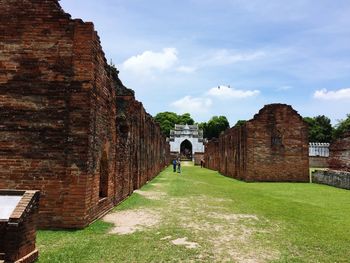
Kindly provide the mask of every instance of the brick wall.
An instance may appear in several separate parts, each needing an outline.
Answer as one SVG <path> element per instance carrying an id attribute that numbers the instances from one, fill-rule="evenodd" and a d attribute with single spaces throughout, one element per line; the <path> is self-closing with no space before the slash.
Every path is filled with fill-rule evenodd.
<path id="1" fill-rule="evenodd" d="M 305 182 L 309 180 L 308 171 L 308 127 L 299 114 L 288 105 L 282 104 L 271 104 L 267 105 L 256 114 L 253 119 L 238 127 L 234 127 L 225 131 L 217 140 L 211 141 L 206 145 L 205 156 L 206 166 L 211 169 L 217 170 L 224 175 L 247 181 L 298 181 Z"/>
<path id="2" fill-rule="evenodd" d="M 141 103 L 135 100 L 130 90 L 126 92 L 130 94 L 118 94 L 117 99 L 117 151 L 117 173 L 121 181 L 119 190 L 123 198 L 130 194 L 133 190 L 137 189 L 153 178 L 169 163 L 170 145 L 166 142 L 166 138 L 161 132 L 159 126 L 150 115 L 146 113 Z"/>
<path id="3" fill-rule="evenodd" d="M 342 137 L 331 143 L 330 148 L 330 156 L 328 161 L 329 163 L 329 168 L 336 170 L 341 170 L 350 172 L 350 132 L 346 132 Z"/>
<path id="4" fill-rule="evenodd" d="M 205 145 L 205 151 L 204 155 L 205 167 L 218 171 L 219 169 L 219 144 L 218 139 L 214 138 L 211 140 L 206 144 Z"/>
<path id="5" fill-rule="evenodd" d="M 102 214 L 152 177 L 163 167 L 167 152 L 160 156 L 159 151 L 167 150 L 164 137 L 160 135 L 159 128 L 147 114 L 140 103 L 135 100 L 133 92 L 124 87 L 118 76 L 118 72 L 107 65 L 97 34 L 92 23 L 85 23 L 78 19 L 73 20 L 60 7 L 57 0 L 40 1 L 36 0 L 5 0 L 0 2 L 0 22 L 0 109 L 0 188 L 25 189 L 39 189 L 41 193 L 39 225 L 44 228 L 82 228 Z"/>
<path id="6" fill-rule="evenodd" d="M 194 165 L 201 165 L 201 160 L 204 160 L 204 153 L 196 152 L 195 152 L 193 156 L 194 161 Z"/>

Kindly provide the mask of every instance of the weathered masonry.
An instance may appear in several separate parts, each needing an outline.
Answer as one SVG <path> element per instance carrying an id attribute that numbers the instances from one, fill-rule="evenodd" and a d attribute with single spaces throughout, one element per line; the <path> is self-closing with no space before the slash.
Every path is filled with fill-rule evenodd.
<path id="1" fill-rule="evenodd" d="M 270 104 L 261 109 L 252 120 L 248 121 L 243 125 L 239 127 L 234 127 L 227 130 L 216 140 L 212 140 L 206 145 L 205 154 L 205 158 L 206 166 L 211 169 L 216 170 L 227 176 L 247 181 L 285 181 L 308 182 L 309 178 L 308 149 L 308 129 L 307 125 L 302 118 L 291 106 L 283 104 Z"/>
<path id="2" fill-rule="evenodd" d="M 61 8 L 57 0 L 1 0 L 0 5 L 0 51 L 0 188 L 13 189 L 31 189 L 40 190 L 39 226 L 43 228 L 82 228 L 103 214 L 133 191 L 155 176 L 169 161 L 169 146 L 159 127 L 145 111 L 141 103 L 136 101 L 132 90 L 127 89 L 118 78 L 118 71 L 107 64 L 99 39 L 92 23 L 85 23 L 78 19 L 72 19 Z"/>
<path id="3" fill-rule="evenodd" d="M 329 166 L 331 169 L 336 170 L 340 170 L 350 172 L 350 131 L 349 131 L 344 134 L 338 139 L 331 143 L 330 147 Z"/>

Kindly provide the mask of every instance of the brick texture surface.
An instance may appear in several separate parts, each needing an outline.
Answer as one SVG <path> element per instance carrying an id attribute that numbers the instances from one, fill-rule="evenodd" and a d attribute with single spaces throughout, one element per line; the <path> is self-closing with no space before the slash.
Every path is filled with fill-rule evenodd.
<path id="1" fill-rule="evenodd" d="M 341 170 L 350 172 L 350 132 L 346 132 L 343 136 L 332 143 L 331 142 L 330 148 L 329 165 L 330 168 L 336 170 Z"/>
<path id="2" fill-rule="evenodd" d="M 288 105 L 282 104 L 270 104 L 261 109 L 257 115 L 251 120 L 239 127 L 234 127 L 225 131 L 220 137 L 207 143 L 205 151 L 205 163 L 208 168 L 218 171 L 227 176 L 247 181 L 292 181 L 305 182 L 309 181 L 308 168 L 309 168 L 308 151 L 308 127 L 299 114 Z"/>
<path id="3" fill-rule="evenodd" d="M 107 64 L 99 39 L 92 23 L 85 23 L 78 19 L 72 19 L 61 8 L 57 0 L 1 0 L 0 8 L 0 97 L 0 188 L 19 189 L 36 189 L 41 191 L 39 215 L 39 227 L 44 228 L 82 228 L 101 215 L 136 189 L 156 175 L 169 161 L 169 148 L 157 125 L 145 111 L 141 103 L 136 101 L 133 92 L 125 87 L 118 77 L 118 72 Z"/>

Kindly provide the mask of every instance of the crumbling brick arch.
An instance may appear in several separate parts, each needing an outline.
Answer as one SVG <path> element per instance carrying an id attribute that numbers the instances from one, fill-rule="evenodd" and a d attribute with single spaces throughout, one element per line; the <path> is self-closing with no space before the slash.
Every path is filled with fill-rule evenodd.
<path id="1" fill-rule="evenodd" d="M 108 159 L 107 152 L 105 151 L 103 151 L 100 161 L 99 184 L 99 198 L 104 198 L 108 196 L 108 190 L 109 174 Z"/>

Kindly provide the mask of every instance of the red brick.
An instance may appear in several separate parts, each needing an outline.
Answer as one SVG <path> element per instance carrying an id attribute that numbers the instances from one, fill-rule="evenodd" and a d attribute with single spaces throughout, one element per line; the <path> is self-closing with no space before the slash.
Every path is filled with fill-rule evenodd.
<path id="1" fill-rule="evenodd" d="M 339 170 L 346 171 L 350 172 L 350 132 L 347 132 L 340 138 L 331 143 L 330 148 L 330 155 L 328 161 L 329 165 L 329 169 L 330 168 L 334 170 Z"/>
<path id="2" fill-rule="evenodd" d="M 158 126 L 146 112 L 141 103 L 137 102 L 132 91 L 124 87 L 117 74 L 107 63 L 97 34 L 92 23 L 85 23 L 78 19 L 73 20 L 60 7 L 57 0 L 40 1 L 36 0 L 5 0 L 0 2 L 0 33 L 1 58 L 0 82 L 0 188 L 29 189 L 41 190 L 42 195 L 39 212 L 39 227 L 44 228 L 82 228 L 107 211 L 137 188 L 151 179 L 168 164 L 168 145 Z M 100 202 L 100 167 L 104 157 L 107 164 L 103 168 L 107 175 L 106 201 Z"/>
<path id="3" fill-rule="evenodd" d="M 256 114 L 252 120 L 248 121 L 243 125 L 239 127 L 234 127 L 225 131 L 218 139 L 211 140 L 206 146 L 205 153 L 205 162 L 207 167 L 211 169 L 217 170 L 224 175 L 247 181 L 292 181 L 305 182 L 309 181 L 308 165 L 308 127 L 299 114 L 288 105 L 282 104 L 267 105 Z"/>

